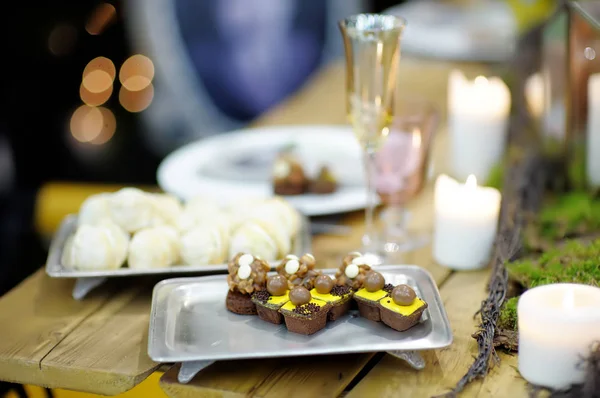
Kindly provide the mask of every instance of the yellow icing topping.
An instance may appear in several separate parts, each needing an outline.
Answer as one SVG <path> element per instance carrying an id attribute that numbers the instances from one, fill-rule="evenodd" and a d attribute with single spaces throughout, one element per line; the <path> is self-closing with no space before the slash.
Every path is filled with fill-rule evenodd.
<path id="1" fill-rule="evenodd" d="M 289 301 L 289 291 L 288 291 L 283 295 L 279 296 L 275 296 L 271 295 L 267 301 L 267 304 L 279 305 Z"/>
<path id="2" fill-rule="evenodd" d="M 425 304 L 420 298 L 416 298 L 412 304 L 408 306 L 401 306 L 396 304 L 390 296 L 380 302 L 383 307 L 405 316 L 411 315 L 413 313 Z"/>
<path id="3" fill-rule="evenodd" d="M 325 294 L 321 294 L 317 292 L 316 288 L 313 288 L 310 292 L 312 297 L 327 302 L 332 303 L 340 300 L 344 297 L 342 296 L 336 296 L 329 293 Z"/>
<path id="4" fill-rule="evenodd" d="M 383 290 L 379 290 L 374 292 L 369 292 L 364 288 L 362 288 L 355 293 L 355 296 L 357 296 L 364 299 L 372 301 L 378 301 L 380 300 L 387 295 L 387 292 Z"/>
<path id="5" fill-rule="evenodd" d="M 288 301 L 288 302 L 284 304 L 282 308 L 283 310 L 292 311 L 296 308 L 296 304 L 295 306 L 291 301 Z M 326 305 L 327 303 L 324 301 L 312 298 L 311 297 L 310 303 L 312 303 L 317 305 L 320 307 L 322 307 Z"/>

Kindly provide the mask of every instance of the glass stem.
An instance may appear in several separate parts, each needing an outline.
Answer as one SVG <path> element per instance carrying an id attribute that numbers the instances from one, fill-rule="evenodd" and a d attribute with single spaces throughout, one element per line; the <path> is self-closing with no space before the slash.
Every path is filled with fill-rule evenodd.
<path id="1" fill-rule="evenodd" d="M 365 212 L 365 233 L 363 237 L 363 246 L 365 247 L 365 251 L 369 253 L 376 253 L 376 240 L 374 237 L 375 228 L 374 227 L 374 212 L 376 204 L 376 195 L 373 177 L 375 174 L 375 158 L 376 152 L 372 149 L 366 149 L 364 153 L 364 159 L 366 174 L 367 194 L 367 198 Z"/>

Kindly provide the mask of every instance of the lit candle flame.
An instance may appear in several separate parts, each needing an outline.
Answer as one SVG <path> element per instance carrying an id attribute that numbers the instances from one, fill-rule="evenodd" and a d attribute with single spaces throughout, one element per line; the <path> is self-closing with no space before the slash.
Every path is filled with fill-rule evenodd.
<path id="1" fill-rule="evenodd" d="M 422 139 L 420 130 L 418 128 L 414 128 L 412 134 L 412 144 L 413 148 L 420 148 L 421 146 Z"/>
<path id="2" fill-rule="evenodd" d="M 470 174 L 466 180 L 465 186 L 469 188 L 475 188 L 477 185 L 477 180 L 475 176 L 476 175 Z"/>
<path id="3" fill-rule="evenodd" d="M 475 85 L 480 85 L 478 86 L 486 85 L 488 84 L 488 80 L 486 77 L 482 76 L 477 76 L 474 81 Z"/>
<path id="4" fill-rule="evenodd" d="M 570 289 L 566 291 L 562 304 L 565 309 L 570 310 L 574 309 L 575 306 L 574 299 L 575 301 L 574 292 L 572 289 Z"/>

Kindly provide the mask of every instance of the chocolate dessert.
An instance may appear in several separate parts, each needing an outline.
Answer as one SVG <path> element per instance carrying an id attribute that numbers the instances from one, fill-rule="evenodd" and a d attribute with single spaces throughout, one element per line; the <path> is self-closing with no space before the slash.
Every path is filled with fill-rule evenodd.
<path id="1" fill-rule="evenodd" d="M 311 181 L 309 188 L 310 192 L 317 194 L 329 194 L 335 192 L 337 189 L 337 181 L 335 177 L 327 166 L 322 166 L 316 178 Z"/>
<path id="2" fill-rule="evenodd" d="M 337 286 L 332 278 L 327 275 L 319 275 L 315 281 L 315 286 L 310 292 L 312 297 L 329 303 L 331 307 L 329 311 L 328 318 L 330 321 L 334 321 L 342 316 L 349 310 L 351 305 L 352 289 L 348 286 Z"/>
<path id="3" fill-rule="evenodd" d="M 306 191 L 308 184 L 308 180 L 301 164 L 289 153 L 281 153 L 274 163 L 273 168 L 273 189 L 275 194 L 280 195 L 297 195 L 302 194 Z"/>
<path id="4" fill-rule="evenodd" d="M 381 321 L 393 329 L 400 331 L 404 331 L 416 325 L 421 318 L 422 314 L 427 307 L 427 303 L 419 298 L 411 287 L 407 285 L 398 285 L 392 290 L 391 294 L 379 302 L 380 308 Z"/>
<path id="5" fill-rule="evenodd" d="M 287 329 L 291 332 L 307 335 L 313 334 L 322 329 L 326 326 L 330 305 L 324 301 L 313 298 L 308 290 L 302 286 L 295 286 L 289 293 L 289 301 L 282 306 L 280 311 L 284 318 Z"/>
<path id="6" fill-rule="evenodd" d="M 257 314 L 256 307 L 252 300 L 251 295 L 257 291 L 264 290 L 266 286 L 267 273 L 271 267 L 263 260 L 250 254 L 239 253 L 228 263 L 228 273 L 227 280 L 229 289 L 226 300 L 226 306 L 228 310 L 237 314 L 246 315 L 253 315 Z"/>
<path id="7" fill-rule="evenodd" d="M 260 318 L 265 321 L 276 324 L 281 324 L 283 321 L 283 316 L 279 313 L 279 309 L 287 302 L 289 301 L 289 292 L 287 279 L 281 275 L 275 275 L 267 278 L 266 290 L 255 291 L 252 297 L 252 301 L 256 306 L 257 313 Z"/>
<path id="8" fill-rule="evenodd" d="M 276 268 L 277 272 L 288 280 L 290 289 L 296 286 L 303 286 L 310 291 L 314 286 L 314 282 L 317 276 L 321 274 L 318 270 L 315 270 L 316 261 L 313 255 L 308 252 L 299 258 L 294 255 L 288 255 Z"/>
<path id="9" fill-rule="evenodd" d="M 367 274 L 371 269 L 366 260 L 360 253 L 354 252 L 346 256 L 343 260 L 342 264 L 336 274 L 337 285 L 348 286 L 355 290 L 361 289 Z"/>
<path id="10" fill-rule="evenodd" d="M 354 294 L 354 298 L 357 303 L 360 315 L 365 318 L 374 321 L 381 321 L 379 303 L 380 300 L 388 295 L 392 291 L 393 287 L 390 283 L 386 285 L 383 275 L 375 271 L 371 271 L 367 273 L 364 283 L 364 287 Z"/>

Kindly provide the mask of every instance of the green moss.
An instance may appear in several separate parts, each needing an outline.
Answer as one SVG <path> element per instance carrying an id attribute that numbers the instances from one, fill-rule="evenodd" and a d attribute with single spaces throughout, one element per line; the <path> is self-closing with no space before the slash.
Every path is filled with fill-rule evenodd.
<path id="1" fill-rule="evenodd" d="M 504 175 L 504 163 L 498 163 L 491 169 L 485 185 L 491 187 L 501 190 L 503 185 Z"/>
<path id="2" fill-rule="evenodd" d="M 505 302 L 502 307 L 497 324 L 497 328 L 505 330 L 517 330 L 518 323 L 517 322 L 517 306 L 519 297 L 513 297 Z"/>
<path id="3" fill-rule="evenodd" d="M 585 244 L 575 240 L 569 240 L 563 246 L 549 250 L 536 259 L 523 259 L 506 264 L 511 279 L 527 288 L 554 283 L 579 283 L 597 286 L 600 282 L 600 239 L 589 244 Z"/>
<path id="4" fill-rule="evenodd" d="M 536 224 L 539 230 L 539 235 L 544 238 L 556 240 L 560 240 L 568 237 L 580 235 L 593 232 L 600 230 L 600 201 L 594 199 L 589 193 L 582 191 L 576 191 L 555 197 L 550 199 L 543 207 Z"/>

